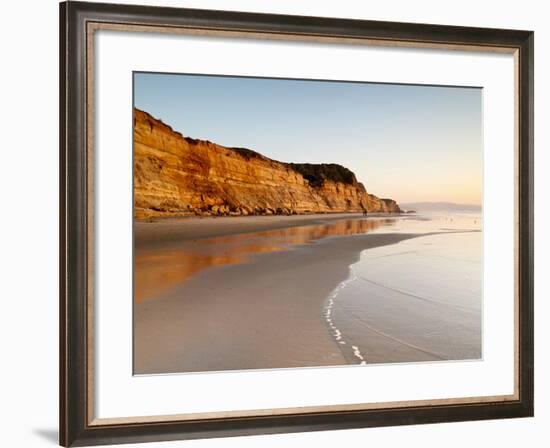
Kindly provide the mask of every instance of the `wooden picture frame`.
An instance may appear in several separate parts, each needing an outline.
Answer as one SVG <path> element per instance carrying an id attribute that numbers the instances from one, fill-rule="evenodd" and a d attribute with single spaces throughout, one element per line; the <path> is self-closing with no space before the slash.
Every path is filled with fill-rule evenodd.
<path id="1" fill-rule="evenodd" d="M 523 31 L 262 14 L 76 2 L 60 3 L 60 415 L 60 445 L 74 446 L 309 431 L 533 416 L 533 324 L 533 122 L 533 32 Z M 440 400 L 430 404 L 402 402 L 389 406 L 355 406 L 342 410 L 309 410 L 279 414 L 246 415 L 198 419 L 148 417 L 103 421 L 94 418 L 93 385 L 93 237 L 94 190 L 92 161 L 94 146 L 93 126 L 94 104 L 90 89 L 93 59 L 93 33 L 99 29 L 129 30 L 139 32 L 219 34 L 249 38 L 303 40 L 427 48 L 505 52 L 515 56 L 517 71 L 516 99 L 517 103 L 516 256 L 516 394 L 505 399 L 490 397 Z"/>

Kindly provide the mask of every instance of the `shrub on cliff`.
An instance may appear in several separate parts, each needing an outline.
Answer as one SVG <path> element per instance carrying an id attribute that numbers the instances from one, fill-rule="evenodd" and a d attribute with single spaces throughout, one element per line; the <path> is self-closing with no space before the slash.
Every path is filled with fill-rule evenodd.
<path id="1" fill-rule="evenodd" d="M 289 163 L 288 165 L 294 170 L 301 174 L 304 178 L 308 180 L 310 184 L 315 187 L 320 187 L 327 180 L 353 185 L 357 184 L 356 177 L 352 171 L 338 164 L 329 164 Z"/>

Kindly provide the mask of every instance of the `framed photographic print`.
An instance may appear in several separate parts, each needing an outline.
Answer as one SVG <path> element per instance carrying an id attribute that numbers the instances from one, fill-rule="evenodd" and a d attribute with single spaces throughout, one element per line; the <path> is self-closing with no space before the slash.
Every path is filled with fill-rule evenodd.
<path id="1" fill-rule="evenodd" d="M 60 279 L 60 444 L 73 446 L 533 416 L 533 32 L 92 3 L 67 2 L 60 5 L 61 274 Z"/>

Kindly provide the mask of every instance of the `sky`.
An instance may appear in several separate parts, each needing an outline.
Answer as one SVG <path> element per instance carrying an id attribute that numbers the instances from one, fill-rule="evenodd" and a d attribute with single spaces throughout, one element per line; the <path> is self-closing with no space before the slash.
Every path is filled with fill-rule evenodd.
<path id="1" fill-rule="evenodd" d="M 250 148 L 270 158 L 284 162 L 338 163 L 352 170 L 370 193 L 394 199 L 401 203 L 425 201 L 441 201 L 480 205 L 482 193 L 482 90 L 478 88 L 386 84 L 328 81 L 296 80 L 174 74 L 134 73 L 134 105 L 166 123 L 185 136 L 212 141 L 223 146 Z"/>

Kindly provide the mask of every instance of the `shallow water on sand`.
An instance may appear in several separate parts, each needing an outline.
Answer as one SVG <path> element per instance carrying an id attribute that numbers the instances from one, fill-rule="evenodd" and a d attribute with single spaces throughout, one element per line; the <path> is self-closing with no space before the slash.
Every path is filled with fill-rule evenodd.
<path id="1" fill-rule="evenodd" d="M 391 229 L 380 229 L 380 231 L 415 233 L 445 232 L 406 240 L 394 245 L 375 248 L 363 251 L 360 261 L 350 267 L 350 276 L 335 289 L 327 300 L 324 315 L 330 330 L 348 361 L 361 364 L 417 361 L 479 359 L 482 354 L 482 240 L 480 217 L 475 215 L 433 215 L 399 219 Z"/>
<path id="2" fill-rule="evenodd" d="M 373 218 L 366 219 L 344 219 L 325 223 L 246 233 L 227 236 L 189 240 L 178 243 L 173 242 L 155 247 L 135 247 L 134 301 L 138 303 L 147 300 L 162 298 L 173 289 L 204 270 L 218 266 L 239 264 L 250 262 L 254 255 L 291 250 L 295 246 L 311 243 L 325 238 L 339 236 L 348 236 L 373 232 L 386 227 L 393 227 L 397 221 L 392 218 Z"/>
<path id="3" fill-rule="evenodd" d="M 480 216 L 448 214 L 353 217 L 332 220 L 321 216 L 312 224 L 223 236 L 196 238 L 190 233 L 181 241 L 135 247 L 134 370 L 139 374 L 318 366 L 329 365 L 479 359 L 481 355 L 482 277 L 482 237 Z"/>

